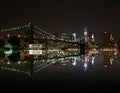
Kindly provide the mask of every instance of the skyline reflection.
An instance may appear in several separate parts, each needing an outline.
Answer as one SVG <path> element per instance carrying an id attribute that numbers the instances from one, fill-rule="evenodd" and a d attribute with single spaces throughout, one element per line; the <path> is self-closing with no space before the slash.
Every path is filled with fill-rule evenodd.
<path id="1" fill-rule="evenodd" d="M 63 57 L 54 57 L 50 58 L 48 54 L 48 58 L 41 58 L 41 56 L 37 55 L 28 55 L 30 54 L 26 51 L 17 51 L 15 52 L 14 52 L 10 55 L 5 55 L 4 51 L 3 53 L 2 51 L 0 55 L 2 55 L 4 56 L 1 56 L 0 61 L 0 69 L 2 70 L 6 70 L 11 71 L 18 72 L 26 74 L 30 76 L 49 66 L 52 65 L 56 66 L 59 65 L 68 67 L 67 66 L 67 65 L 74 66 L 81 65 L 82 70 L 86 72 L 86 71 L 90 71 L 95 64 L 97 64 L 97 60 L 95 60 L 99 58 L 97 57 L 101 57 L 101 66 L 102 64 L 104 68 L 108 68 L 113 64 L 114 60 L 118 58 L 119 57 L 117 53 L 118 52 L 109 51 L 111 52 L 106 51 L 98 52 L 99 51 L 95 52 L 91 51 L 92 52 L 87 52 L 90 54 L 80 55 L 76 53 L 74 53 L 78 55 L 69 55 L 69 54 Z"/>

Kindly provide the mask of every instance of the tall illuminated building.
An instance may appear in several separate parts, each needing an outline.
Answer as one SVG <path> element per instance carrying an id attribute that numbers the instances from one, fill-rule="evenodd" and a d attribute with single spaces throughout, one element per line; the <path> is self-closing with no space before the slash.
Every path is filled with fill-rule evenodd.
<path id="1" fill-rule="evenodd" d="M 88 37 L 89 42 L 94 42 L 95 41 L 94 34 L 91 32 L 89 32 Z"/>
<path id="2" fill-rule="evenodd" d="M 73 59 L 72 57 L 72 65 L 74 65 L 75 67 L 77 59 L 75 56 Z"/>
<path id="3" fill-rule="evenodd" d="M 110 41 L 113 41 L 114 39 L 112 33 L 110 36 Z"/>
<path id="4" fill-rule="evenodd" d="M 88 58 L 85 54 L 84 63 L 84 71 L 87 71 L 88 65 Z"/>
<path id="5" fill-rule="evenodd" d="M 92 37 L 92 42 L 94 42 L 95 41 L 94 36 L 94 34 L 92 34 L 91 39 Z"/>
<path id="6" fill-rule="evenodd" d="M 76 43 L 76 33 L 73 33 L 72 36 L 72 41 L 75 41 Z"/>
<path id="7" fill-rule="evenodd" d="M 86 43 L 88 40 L 88 36 L 87 27 L 85 27 L 84 30 L 84 37 Z"/>

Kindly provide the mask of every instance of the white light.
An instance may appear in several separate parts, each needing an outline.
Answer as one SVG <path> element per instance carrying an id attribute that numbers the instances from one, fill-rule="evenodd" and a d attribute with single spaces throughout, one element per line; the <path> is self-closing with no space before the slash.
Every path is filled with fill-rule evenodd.
<path id="1" fill-rule="evenodd" d="M 85 36 L 87 36 L 87 32 L 85 30 L 84 35 Z"/>
<path id="2" fill-rule="evenodd" d="M 9 37 L 10 37 L 10 34 L 6 35 Z"/>
<path id="3" fill-rule="evenodd" d="M 73 62 L 72 65 L 75 66 L 76 64 L 76 62 Z"/>
<path id="4" fill-rule="evenodd" d="M 85 61 L 84 66 L 84 68 L 87 68 L 87 63 Z"/>
<path id="5" fill-rule="evenodd" d="M 92 33 L 92 38 L 93 40 L 94 36 Z"/>
<path id="6" fill-rule="evenodd" d="M 42 44 L 29 44 L 29 49 L 30 47 L 29 54 L 32 55 L 37 55 L 42 54 L 42 50 L 41 47 L 42 49 Z"/>
<path id="7" fill-rule="evenodd" d="M 7 63 L 8 64 L 10 64 L 9 60 Z"/>
<path id="8" fill-rule="evenodd" d="M 22 63 L 20 62 L 22 61 L 18 61 L 18 64 Z"/>
<path id="9" fill-rule="evenodd" d="M 92 60 L 92 66 L 94 64 L 94 60 Z"/>
<path id="10" fill-rule="evenodd" d="M 74 58 L 73 61 L 72 65 L 74 65 L 75 67 L 76 63 L 76 58 Z"/>
<path id="11" fill-rule="evenodd" d="M 76 33 L 71 34 L 76 37 Z"/>

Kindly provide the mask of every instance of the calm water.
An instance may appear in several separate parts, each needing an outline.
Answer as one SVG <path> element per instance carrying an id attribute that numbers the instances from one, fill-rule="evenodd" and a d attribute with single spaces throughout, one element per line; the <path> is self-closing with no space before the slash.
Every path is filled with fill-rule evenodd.
<path id="1" fill-rule="evenodd" d="M 87 55 L 81 55 L 69 56 L 62 58 L 53 58 L 45 59 L 47 58 L 42 58 L 42 60 L 40 56 L 28 56 L 23 53 L 17 53 L 13 54 L 9 56 L 5 56 L 1 54 L 0 63 L 0 87 L 2 88 L 6 88 L 15 89 L 24 88 L 29 90 L 32 89 L 39 89 L 37 90 L 46 89 L 54 90 L 56 89 L 60 90 L 64 89 L 69 90 L 75 90 L 88 89 L 92 90 L 99 89 L 104 89 L 108 90 L 115 89 L 119 89 L 120 79 L 120 58 L 114 53 L 106 52 L 99 54 L 94 54 L 90 55 L 86 54 Z"/>

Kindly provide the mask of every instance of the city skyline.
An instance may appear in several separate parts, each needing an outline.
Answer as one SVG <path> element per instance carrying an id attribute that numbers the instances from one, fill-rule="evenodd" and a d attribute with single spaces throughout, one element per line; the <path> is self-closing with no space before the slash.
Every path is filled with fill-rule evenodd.
<path id="1" fill-rule="evenodd" d="M 86 0 L 87 1 L 75 0 L 57 1 L 53 0 L 49 1 L 46 0 L 42 1 L 26 1 L 28 0 L 17 2 L 19 1 L 13 0 L 11 1 L 1 1 L 1 5 L 0 7 L 1 13 L 0 18 L 1 22 L 0 23 L 0 27 L 1 29 L 14 27 L 15 26 L 26 24 L 29 22 L 30 22 L 36 25 L 47 32 L 52 34 L 57 33 L 59 34 L 60 33 L 64 32 L 70 35 L 73 33 L 76 33 L 78 37 L 81 37 L 83 35 L 84 27 L 86 26 L 88 27 L 88 31 L 92 31 L 95 35 L 95 37 L 97 41 L 101 41 L 103 37 L 100 36 L 103 35 L 103 32 L 109 32 L 113 34 L 113 37 L 118 37 L 119 35 L 119 23 L 120 19 L 119 18 L 120 14 L 119 9 L 120 11 L 120 5 L 119 7 L 120 2 L 117 0 L 112 1 L 106 0 L 104 2 L 100 0 L 90 0 L 92 1 Z"/>
<path id="2" fill-rule="evenodd" d="M 118 36 L 119 38 L 120 12 L 120 1 L 116 0 L 54 0 L 1 0 L 0 3 L 0 39 L 0 83 L 1 81 L 0 88 L 6 90 L 6 89 L 11 90 L 35 90 L 43 91 L 48 90 L 78 90 L 82 91 L 91 90 L 114 90 L 119 89 L 120 79 L 120 39 L 115 41 Z M 83 35 L 85 40 L 77 41 L 76 37 L 82 37 Z M 62 36 L 60 38 L 56 38 L 53 34 L 55 33 Z M 3 35 L 2 32 L 6 32 L 8 35 Z M 64 35 L 73 36 L 69 38 Z M 14 34 L 14 30 L 16 35 L 11 35 L 9 34 Z M 95 35 L 90 35 L 91 32 Z M 32 25 L 28 23 L 34 24 Z"/>
<path id="3" fill-rule="evenodd" d="M 111 41 L 115 41 L 119 42 L 119 38 L 118 37 L 116 38 L 113 37 L 113 33 L 107 32 L 103 32 L 103 34 L 101 36 L 103 40 L 100 41 L 96 40 L 95 36 L 95 32 L 94 34 L 93 32 L 88 30 L 87 26 L 85 26 L 83 30 L 83 34 L 80 36 L 79 36 L 75 33 L 73 33 L 69 34 L 65 32 L 61 32 L 61 34 L 59 31 L 59 35 L 57 32 L 53 33 L 49 33 L 42 29 L 38 27 L 31 23 L 27 23 L 29 24 L 17 26 L 15 27 L 0 29 L 1 38 L 4 37 L 12 37 L 16 36 L 15 37 L 17 36 L 18 38 L 22 37 L 26 37 L 27 33 L 26 35 L 26 30 L 24 30 L 32 26 L 34 27 L 32 28 L 33 34 L 34 38 L 35 36 L 36 38 L 35 34 L 36 30 L 35 32 L 35 28 L 37 31 L 37 29 L 41 31 L 40 32 L 36 32 L 38 33 L 37 36 L 38 35 L 37 37 L 40 37 L 39 34 L 40 36 L 40 33 L 46 35 L 45 37 L 47 38 L 47 36 L 50 37 L 48 36 L 53 36 L 51 37 L 55 39 L 57 38 L 67 40 L 71 40 L 75 42 L 79 42 L 84 39 L 86 43 L 87 42 L 90 41 L 91 43 L 91 41 L 95 43 L 106 43 L 105 39 L 106 40 L 107 40 L 107 42 Z M 107 35 L 107 39 L 104 38 L 106 37 L 105 34 Z"/>

